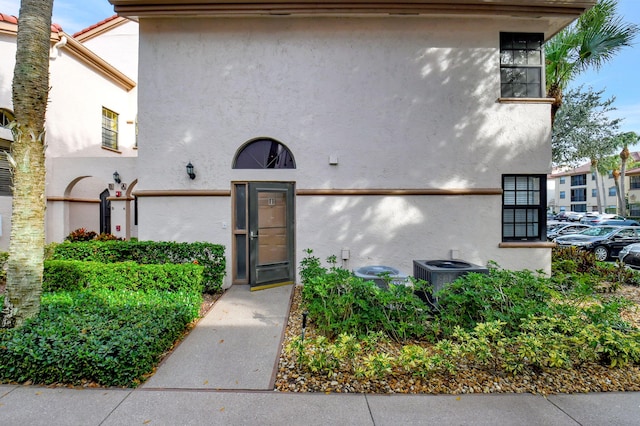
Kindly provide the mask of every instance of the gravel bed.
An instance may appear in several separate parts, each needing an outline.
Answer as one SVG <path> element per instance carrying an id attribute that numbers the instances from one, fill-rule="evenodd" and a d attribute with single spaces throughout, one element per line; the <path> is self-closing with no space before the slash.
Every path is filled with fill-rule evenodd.
<path id="1" fill-rule="evenodd" d="M 621 391 L 640 391 L 640 366 L 632 366 L 621 368 L 610 368 L 597 364 L 586 364 L 570 370 L 556 369 L 529 371 L 514 375 L 461 365 L 456 374 L 447 374 L 433 375 L 425 379 L 419 379 L 407 374 L 393 374 L 388 380 L 359 379 L 345 372 L 338 372 L 329 377 L 324 374 L 314 374 L 297 368 L 295 354 L 288 354 L 283 350 L 280 357 L 275 385 L 276 391 L 289 392 L 362 393 L 399 393 L 452 394 L 483 393 L 526 393 L 543 394 Z M 300 307 L 301 289 L 298 285 L 295 290 L 288 323 L 283 343 L 283 349 L 294 338 L 301 335 L 302 312 Z M 640 328 L 640 287 L 623 286 L 618 290 L 606 296 L 623 296 L 633 301 L 636 305 L 624 311 L 623 318 Z M 399 352 L 400 344 L 384 342 L 385 350 L 391 354 Z M 304 338 L 314 338 L 316 334 L 312 325 L 307 324 Z"/>

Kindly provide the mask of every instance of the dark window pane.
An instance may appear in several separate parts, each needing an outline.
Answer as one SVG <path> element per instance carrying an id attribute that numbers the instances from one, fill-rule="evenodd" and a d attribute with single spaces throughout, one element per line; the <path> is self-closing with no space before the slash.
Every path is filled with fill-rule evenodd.
<path id="1" fill-rule="evenodd" d="M 239 280 L 243 280 L 247 279 L 247 260 L 246 235 L 242 234 L 242 235 L 235 235 L 236 253 L 236 278 Z"/>
<path id="2" fill-rule="evenodd" d="M 247 225 L 246 222 L 246 184 L 235 185 L 235 206 L 236 216 L 235 225 L 236 229 L 241 230 L 245 230 Z"/>
<path id="3" fill-rule="evenodd" d="M 248 144 L 237 154 L 234 166 L 235 169 L 265 169 L 269 168 L 282 169 L 295 169 L 295 163 L 291 152 L 283 145 L 275 140 L 267 139 L 260 139 L 252 142 Z"/>
<path id="4" fill-rule="evenodd" d="M 503 239 L 508 240 L 530 240 L 537 241 L 544 240 L 543 236 L 546 232 L 544 224 L 546 200 L 542 188 L 546 186 L 545 177 L 540 175 L 511 175 L 503 177 L 503 211 L 502 215 Z"/>

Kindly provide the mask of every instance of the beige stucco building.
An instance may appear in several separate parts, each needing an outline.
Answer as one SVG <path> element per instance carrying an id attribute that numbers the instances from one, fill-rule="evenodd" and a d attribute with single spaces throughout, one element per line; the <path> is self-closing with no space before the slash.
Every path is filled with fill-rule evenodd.
<path id="1" fill-rule="evenodd" d="M 493 260 L 505 268 L 550 270 L 551 249 L 545 235 L 546 177 L 551 170 L 550 101 L 544 97 L 543 43 L 592 5 L 596 0 L 452 1 L 415 0 L 403 3 L 379 1 L 190 1 L 110 0 L 123 21 L 116 26 L 105 22 L 52 49 L 52 92 L 48 131 L 47 239 L 57 242 L 78 226 L 96 229 L 101 192 L 107 187 L 112 233 L 144 240 L 209 241 L 226 245 L 227 275 L 225 285 L 250 283 L 254 289 L 293 281 L 306 248 L 322 259 L 335 255 L 339 265 L 352 269 L 368 265 L 389 265 L 411 275 L 413 259 L 459 259 L 483 266 Z M 118 149 L 105 147 L 104 108 L 118 114 Z M 72 75 L 82 72 L 92 74 L 91 88 Z M 139 52 L 124 41 L 139 34 Z M 0 106 L 10 104 L 10 91 L 2 90 Z M 116 185 L 112 176 L 117 169 L 122 181 Z M 63 39 L 53 31 L 52 46 Z"/>
<path id="2" fill-rule="evenodd" d="M 554 213 L 567 212 L 598 212 L 598 189 L 600 193 L 600 199 L 602 207 L 602 212 L 611 213 L 619 213 L 618 187 L 612 171 L 604 175 L 593 173 L 590 161 L 577 167 L 566 170 L 558 170 L 548 176 L 549 181 L 553 182 L 553 196 L 548 197 L 548 209 Z M 633 168 L 626 171 L 624 182 L 625 193 L 623 198 L 629 207 L 628 216 L 640 217 L 640 197 L 638 197 L 638 189 L 640 185 L 638 178 L 640 170 L 634 167 L 640 159 L 640 152 L 630 152 L 629 163 Z"/>
<path id="3" fill-rule="evenodd" d="M 453 1 L 369 2 L 263 1 L 251 2 L 110 0 L 118 14 L 137 20 L 140 24 L 138 185 L 139 232 L 140 239 L 205 240 L 223 243 L 228 249 L 228 283 L 247 283 L 258 286 L 295 279 L 296 265 L 307 247 L 322 259 L 333 254 L 343 266 L 390 265 L 410 274 L 414 259 L 462 259 L 483 265 L 492 260 L 507 268 L 550 269 L 550 246 L 545 241 L 546 177 L 551 165 L 549 100 L 544 98 L 542 43 L 592 5 L 594 1 Z M 194 165 L 195 178 L 184 173 L 187 164 Z"/>
<path id="4" fill-rule="evenodd" d="M 113 16 L 75 35 L 66 34 L 57 24 L 52 26 L 50 60 L 50 88 L 46 120 L 47 209 L 46 218 L 47 241 L 61 241 L 73 230 L 81 228 L 97 232 L 111 232 L 122 237 L 137 236 L 137 231 L 130 193 L 135 183 L 137 93 L 136 89 L 138 24 L 125 18 Z M 12 119 L 11 83 L 15 62 L 17 17 L 0 14 L 0 90 L 0 114 L 5 125 Z M 11 203 L 10 177 L 7 158 L 3 154 L 0 159 L 0 214 L 2 218 L 2 234 L 0 238 L 0 251 L 8 248 L 10 233 Z M 11 131 L 5 127 L 0 127 L 0 145 L 7 151 L 12 140 Z M 115 184 L 113 176 L 116 170 L 121 176 L 120 186 Z M 105 114 L 109 114 L 111 121 L 106 121 Z"/>

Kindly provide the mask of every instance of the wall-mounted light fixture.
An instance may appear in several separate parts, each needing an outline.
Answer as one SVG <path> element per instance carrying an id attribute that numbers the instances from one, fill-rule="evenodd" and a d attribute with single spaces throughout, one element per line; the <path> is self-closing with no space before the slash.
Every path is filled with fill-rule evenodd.
<path id="1" fill-rule="evenodd" d="M 194 172 L 194 167 L 190 161 L 186 166 L 186 170 L 188 175 L 192 180 L 195 179 L 196 175 Z"/>
<path id="2" fill-rule="evenodd" d="M 113 174 L 113 178 L 116 183 L 119 184 L 121 183 L 121 179 L 119 174 L 116 170 Z"/>

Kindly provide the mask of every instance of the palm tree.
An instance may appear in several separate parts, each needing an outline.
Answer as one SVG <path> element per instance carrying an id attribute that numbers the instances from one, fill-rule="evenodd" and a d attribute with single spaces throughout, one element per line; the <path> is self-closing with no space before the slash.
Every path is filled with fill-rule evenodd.
<path id="1" fill-rule="evenodd" d="M 619 202 L 621 207 L 619 215 L 627 216 L 626 202 L 625 195 L 626 195 L 625 180 L 627 162 L 630 157 L 630 153 L 628 147 L 630 145 L 634 145 L 640 141 L 640 136 L 633 132 L 626 132 L 618 135 L 618 139 L 623 148 L 619 155 L 621 160 L 620 175 Z"/>
<path id="2" fill-rule="evenodd" d="M 618 209 L 617 214 L 623 216 L 627 215 L 625 178 L 627 165 L 633 167 L 634 163 L 633 158 L 629 164 L 630 154 L 628 147 L 630 145 L 634 145 L 640 141 L 640 136 L 633 132 L 626 132 L 614 135 L 613 140 L 617 147 L 622 148 L 619 154 L 606 157 L 602 159 L 598 162 L 598 172 L 602 175 L 606 174 L 610 172 L 613 176 L 617 194 L 618 202 Z"/>
<path id="3" fill-rule="evenodd" d="M 0 323 L 4 327 L 18 327 L 27 319 L 39 313 L 43 271 L 45 232 L 44 218 L 45 206 L 45 158 L 44 127 L 49 85 L 49 56 L 53 0 L 22 0 L 18 20 L 16 63 L 14 71 L 12 94 L 15 120 L 12 126 L 14 140 L 10 153 L 13 176 L 13 205 L 6 292 Z"/>
<path id="4" fill-rule="evenodd" d="M 638 33 L 639 29 L 637 25 L 623 22 L 617 14 L 617 0 L 600 0 L 596 5 L 581 16 L 575 24 L 564 29 L 545 44 L 546 68 L 546 83 L 547 97 L 554 98 L 551 114 L 552 124 L 558 110 L 562 104 L 563 92 L 569 82 L 586 69 L 593 68 L 597 69 L 610 60 L 624 47 L 631 46 L 633 40 Z"/>

